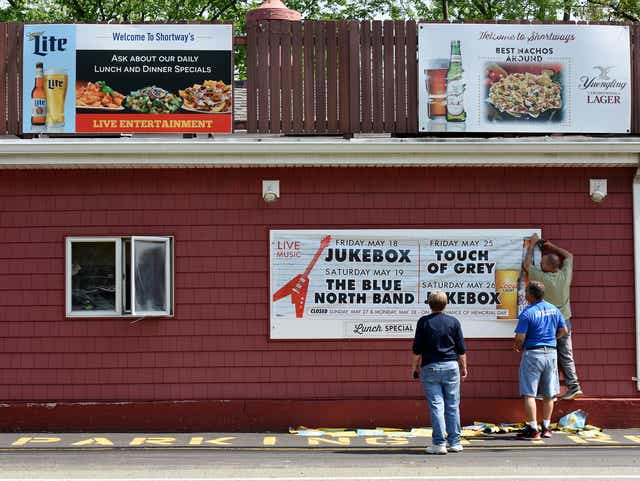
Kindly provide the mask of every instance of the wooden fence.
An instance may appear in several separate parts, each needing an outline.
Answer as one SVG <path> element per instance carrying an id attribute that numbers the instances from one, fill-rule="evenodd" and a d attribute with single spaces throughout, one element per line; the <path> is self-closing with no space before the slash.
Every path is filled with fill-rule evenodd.
<path id="1" fill-rule="evenodd" d="M 249 24 L 247 31 L 247 126 L 249 132 L 271 133 L 328 134 L 365 132 L 417 133 L 417 30 L 415 21 L 390 21 L 265 21 Z"/>
<path id="2" fill-rule="evenodd" d="M 0 23 L 0 135 L 16 135 L 20 134 L 21 113 L 22 105 L 21 98 L 22 46 L 22 40 L 23 28 L 22 24 L 10 23 Z"/>
<path id="3" fill-rule="evenodd" d="M 267 20 L 248 24 L 246 39 L 237 37 L 233 43 L 247 47 L 247 120 L 240 125 L 252 133 L 313 135 L 322 134 L 389 133 L 395 135 L 418 135 L 417 25 L 415 21 L 306 21 L 300 22 Z M 23 24 L 0 23 L 0 135 L 19 135 L 21 130 L 21 73 Z M 632 134 L 640 134 L 640 25 L 631 25 L 632 77 Z"/>

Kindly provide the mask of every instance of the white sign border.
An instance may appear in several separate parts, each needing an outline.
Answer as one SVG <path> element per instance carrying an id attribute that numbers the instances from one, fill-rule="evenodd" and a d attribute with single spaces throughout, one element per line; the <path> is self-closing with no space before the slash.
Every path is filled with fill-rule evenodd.
<path id="1" fill-rule="evenodd" d="M 272 253 L 272 245 L 275 233 L 285 233 L 291 235 L 311 235 L 362 236 L 367 232 L 371 232 L 373 236 L 391 236 L 399 238 L 418 238 L 422 235 L 426 236 L 433 235 L 450 238 L 467 237 L 481 233 L 486 236 L 510 234 L 524 238 L 536 233 L 542 237 L 541 229 L 537 228 L 523 229 L 480 229 L 377 229 L 351 229 L 345 230 L 329 228 L 325 229 L 269 229 L 269 282 L 268 291 L 269 313 L 269 339 L 273 341 L 284 340 L 332 340 L 393 341 L 406 340 L 414 337 L 414 332 L 409 336 L 377 337 L 347 337 L 344 333 L 342 337 L 328 336 L 327 332 L 344 332 L 345 323 L 350 321 L 330 319 L 322 321 L 322 326 L 318 323 L 308 323 L 306 331 L 310 334 L 306 337 L 289 336 L 280 332 L 274 335 L 272 288 L 273 284 Z M 514 334 L 515 322 L 505 322 L 497 325 L 495 321 L 473 321 L 473 334 L 468 334 L 469 329 L 462 328 L 466 339 L 497 339 L 512 338 Z M 492 335 L 483 336 L 482 334 L 490 331 L 481 327 L 490 325 Z M 301 321 L 277 320 L 280 325 Z M 474 333 L 478 331 L 479 335 Z"/>

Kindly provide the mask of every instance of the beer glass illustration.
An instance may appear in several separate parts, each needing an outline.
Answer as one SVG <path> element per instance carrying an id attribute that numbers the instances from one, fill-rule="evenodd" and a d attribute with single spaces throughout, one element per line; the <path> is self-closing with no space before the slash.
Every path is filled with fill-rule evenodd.
<path id="1" fill-rule="evenodd" d="M 520 269 L 498 269 L 495 275 L 495 285 L 496 291 L 500 293 L 497 309 L 503 311 L 502 315 L 498 315 L 497 318 L 507 320 L 517 319 L 518 313 L 518 278 L 520 273 Z"/>
<path id="2" fill-rule="evenodd" d="M 428 68 L 424 70 L 428 95 L 428 117 L 431 119 L 440 118 L 444 119 L 446 115 L 446 79 L 448 67 L 448 60 L 444 59 L 431 59 L 428 64 Z"/>
<path id="3" fill-rule="evenodd" d="M 65 103 L 68 84 L 68 78 L 67 71 L 63 69 L 48 69 L 45 73 L 45 86 L 47 102 L 46 107 L 46 124 L 50 127 L 62 127 L 65 123 Z"/>
<path id="4" fill-rule="evenodd" d="M 522 268 L 518 281 L 518 315 L 527 307 L 526 294 L 526 287 L 529 281 L 527 272 Z M 533 254 L 532 261 L 534 265 L 539 266 L 542 255 L 542 252 L 538 246 L 533 249 Z M 522 257 L 522 264 L 524 262 L 525 257 L 530 245 L 530 237 L 523 238 Z"/>
<path id="5" fill-rule="evenodd" d="M 504 249 L 497 260 L 495 275 L 495 290 L 500 294 L 499 299 L 499 303 L 496 307 L 498 312 L 497 319 L 502 320 L 513 320 L 518 318 L 518 282 L 521 274 L 522 262 L 520 245 L 517 245 L 512 248 Z"/>

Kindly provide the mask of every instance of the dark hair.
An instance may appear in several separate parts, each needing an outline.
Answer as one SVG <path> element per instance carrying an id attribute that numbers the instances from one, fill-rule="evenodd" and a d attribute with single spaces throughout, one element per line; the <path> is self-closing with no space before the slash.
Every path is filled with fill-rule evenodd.
<path id="1" fill-rule="evenodd" d="M 448 299 L 447 294 L 441 291 L 434 291 L 429 294 L 428 299 L 428 303 L 432 311 L 436 312 L 443 311 L 447 305 Z"/>
<path id="2" fill-rule="evenodd" d="M 544 299 L 545 293 L 545 287 L 543 283 L 536 281 L 530 281 L 527 286 L 526 291 L 534 300 L 539 301 Z"/>
<path id="3" fill-rule="evenodd" d="M 555 269 L 559 268 L 560 266 L 560 259 L 558 255 L 551 253 L 550 254 L 546 254 L 544 257 L 546 258 L 548 263 Z"/>

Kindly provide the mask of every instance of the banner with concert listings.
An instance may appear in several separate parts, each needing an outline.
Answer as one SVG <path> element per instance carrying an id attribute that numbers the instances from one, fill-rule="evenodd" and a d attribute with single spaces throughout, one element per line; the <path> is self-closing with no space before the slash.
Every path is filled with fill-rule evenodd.
<path id="1" fill-rule="evenodd" d="M 631 119 L 631 97 L 630 34 L 628 26 L 597 25 L 479 24 L 419 24 L 419 129 L 423 132 L 539 132 L 562 133 L 629 133 Z"/>
<path id="2" fill-rule="evenodd" d="M 23 133 L 130 133 L 153 132 L 192 133 L 203 132 L 230 133 L 232 129 L 233 32 L 231 24 L 183 24 L 161 25 L 81 24 L 75 25 L 24 25 L 23 74 Z"/>
<path id="3" fill-rule="evenodd" d="M 531 234 L 541 231 L 520 229 L 488 230 L 271 230 L 270 235 L 270 331 L 272 339 L 406 338 L 413 338 L 417 319 L 431 311 L 426 301 L 429 293 L 436 290 L 446 291 L 449 300 L 446 312 L 460 319 L 465 336 L 481 338 L 512 337 L 517 316 L 526 305 L 524 288 L 528 279 L 522 265 Z M 540 252 L 536 248 L 534 261 L 539 262 Z"/>

